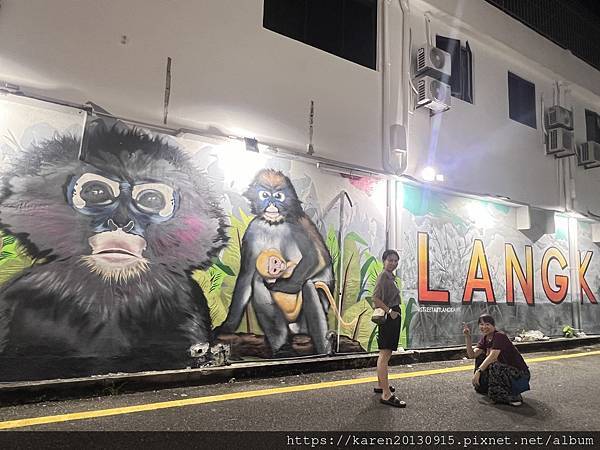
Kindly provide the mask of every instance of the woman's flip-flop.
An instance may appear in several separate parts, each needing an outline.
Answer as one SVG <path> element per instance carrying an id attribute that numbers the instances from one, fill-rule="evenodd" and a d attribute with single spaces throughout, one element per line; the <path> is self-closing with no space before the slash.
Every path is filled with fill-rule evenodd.
<path id="1" fill-rule="evenodd" d="M 374 393 L 379 393 L 379 394 L 383 393 L 383 389 L 378 387 L 373 389 Z M 390 392 L 395 392 L 395 388 L 393 386 L 389 386 Z"/>
<path id="2" fill-rule="evenodd" d="M 404 408 L 406 407 L 406 403 L 405 402 L 400 400 L 394 395 L 392 395 L 389 399 L 385 400 L 387 399 L 380 398 L 380 403 L 387 405 L 396 407 L 400 408 Z"/>

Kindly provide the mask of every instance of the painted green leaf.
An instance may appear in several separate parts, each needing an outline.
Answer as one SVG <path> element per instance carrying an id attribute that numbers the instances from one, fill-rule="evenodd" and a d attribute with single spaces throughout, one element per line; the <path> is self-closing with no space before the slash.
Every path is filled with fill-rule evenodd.
<path id="1" fill-rule="evenodd" d="M 326 242 L 326 246 L 330 254 L 332 259 L 333 266 L 337 271 L 338 263 L 339 265 L 340 249 L 336 230 L 330 225 L 327 233 Z M 336 276 L 340 276 L 337 273 Z"/>
<path id="2" fill-rule="evenodd" d="M 0 236 L 2 240 L 3 247 L 7 245 L 16 243 L 16 239 L 14 236 L 8 235 L 4 235 L 0 234 Z"/>
<path id="3" fill-rule="evenodd" d="M 360 284 L 361 288 L 357 299 L 358 301 L 367 291 L 367 286 L 369 281 L 368 274 L 371 266 L 377 262 L 377 259 L 366 252 L 367 259 L 363 264 L 361 268 L 360 277 Z"/>
<path id="4" fill-rule="evenodd" d="M 239 212 L 240 216 L 239 220 L 234 214 L 230 215 L 230 226 L 228 229 L 229 241 L 227 246 L 223 251 L 220 260 L 224 266 L 227 266 L 234 276 L 239 273 L 241 257 L 241 245 L 244 234 L 252 218 L 252 217 L 245 214 L 240 207 Z"/>
<path id="5" fill-rule="evenodd" d="M 207 300 L 211 319 L 213 326 L 220 324 L 225 320 L 227 313 L 227 309 L 221 300 L 220 289 L 223 279 L 223 272 L 213 266 L 206 270 L 197 270 L 193 272 L 192 277 L 199 285 L 203 292 Z"/>
<path id="6" fill-rule="evenodd" d="M 19 274 L 24 270 L 28 268 L 32 265 L 32 261 L 29 257 L 25 256 L 13 256 L 0 260 L 0 286 L 6 282 Z"/>
<path id="7" fill-rule="evenodd" d="M 378 327 L 374 326 L 368 340 L 367 347 L 367 351 L 370 352 L 377 351 L 378 349 L 377 339 L 378 331 Z"/>
<path id="8" fill-rule="evenodd" d="M 359 235 L 355 232 L 351 232 L 346 235 L 345 239 L 348 240 L 354 241 L 361 244 L 365 246 L 368 246 L 368 243 Z"/>
<path id="9" fill-rule="evenodd" d="M 221 261 L 217 260 L 214 262 L 214 266 L 218 267 L 219 269 L 227 275 L 231 276 L 235 276 L 235 272 L 228 266 L 222 263 Z"/>
<path id="10" fill-rule="evenodd" d="M 354 339 L 360 343 L 361 347 L 365 350 L 368 348 L 370 336 L 375 325 L 370 319 L 373 310 L 370 304 L 364 299 L 350 306 L 343 315 L 344 322 L 351 322 L 356 318 L 360 318 L 355 325 L 344 326 L 343 323 L 340 327 L 340 334 Z"/>
<path id="11" fill-rule="evenodd" d="M 345 239 L 344 241 L 343 268 L 343 283 L 342 288 L 343 298 L 342 311 L 345 311 L 345 309 L 355 302 L 360 291 L 360 253 L 358 250 L 355 240 L 351 239 Z"/>
<path id="12" fill-rule="evenodd" d="M 366 284 L 366 292 L 367 296 L 372 297 L 373 293 L 377 280 L 379 276 L 383 270 L 383 263 L 380 259 L 376 259 L 369 267 L 366 276 L 367 281 Z"/>

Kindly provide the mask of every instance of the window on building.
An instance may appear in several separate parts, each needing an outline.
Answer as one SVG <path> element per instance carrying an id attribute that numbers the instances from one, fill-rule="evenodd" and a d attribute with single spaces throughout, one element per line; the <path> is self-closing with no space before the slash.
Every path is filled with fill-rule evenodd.
<path id="1" fill-rule="evenodd" d="M 528 81 L 508 71 L 508 85 L 509 107 L 509 117 L 514 120 L 536 129 L 536 114 L 535 91 L 535 85 Z"/>
<path id="2" fill-rule="evenodd" d="M 358 64 L 372 69 L 376 69 L 377 19 L 377 0 L 264 0 L 264 6 L 263 27 Z"/>
<path id="3" fill-rule="evenodd" d="M 451 86 L 451 95 L 469 103 L 473 103 L 472 68 L 472 55 L 468 40 L 463 47 L 460 40 L 437 35 L 436 38 L 436 47 L 437 47 L 449 53 L 451 57 L 451 75 L 449 79 L 443 80 Z"/>
<path id="4" fill-rule="evenodd" d="M 600 144 L 600 116 L 598 113 L 585 109 L 586 127 L 586 133 L 587 141 L 594 141 Z"/>

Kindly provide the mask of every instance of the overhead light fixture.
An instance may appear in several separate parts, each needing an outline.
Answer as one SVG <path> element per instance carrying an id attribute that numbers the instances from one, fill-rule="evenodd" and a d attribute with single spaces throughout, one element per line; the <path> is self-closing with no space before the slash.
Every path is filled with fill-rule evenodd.
<path id="1" fill-rule="evenodd" d="M 256 139 L 252 138 L 244 138 L 245 145 L 246 151 L 250 151 L 252 152 L 259 153 L 258 142 Z"/>
<path id="2" fill-rule="evenodd" d="M 19 93 L 21 88 L 17 85 L 4 81 L 0 80 L 0 94 L 12 94 Z"/>

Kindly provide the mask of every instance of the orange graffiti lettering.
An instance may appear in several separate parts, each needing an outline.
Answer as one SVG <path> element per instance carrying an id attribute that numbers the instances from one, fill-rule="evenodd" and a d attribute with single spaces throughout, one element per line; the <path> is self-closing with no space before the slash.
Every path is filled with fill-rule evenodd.
<path id="1" fill-rule="evenodd" d="M 531 246 L 525 245 L 525 266 L 526 276 L 524 273 L 514 248 L 511 243 L 505 243 L 505 260 L 506 282 L 506 299 L 508 304 L 514 304 L 514 280 L 513 275 L 516 274 L 527 304 L 534 305 L 534 288 L 533 265 L 533 251 Z"/>
<path id="2" fill-rule="evenodd" d="M 557 291 L 551 288 L 549 280 L 549 265 L 551 261 L 556 260 L 559 264 L 561 269 L 565 269 L 568 265 L 565 257 L 558 248 L 551 247 L 546 250 L 543 256 L 542 261 L 541 273 L 543 289 L 548 299 L 555 304 L 561 303 L 566 297 L 568 290 L 569 280 L 568 276 L 560 275 L 555 275 L 554 285 L 558 287 Z"/>
<path id="3" fill-rule="evenodd" d="M 581 289 L 580 292 L 581 304 L 584 300 L 584 292 L 591 303 L 597 304 L 597 301 L 585 278 L 585 275 L 587 271 L 593 255 L 593 251 L 586 251 L 585 256 L 583 261 L 581 261 L 581 252 L 577 252 L 579 253 L 580 266 L 579 264 L 579 281 Z"/>
<path id="4" fill-rule="evenodd" d="M 422 232 L 418 232 L 418 253 L 417 257 L 418 265 L 418 299 L 419 303 L 450 303 L 449 291 L 445 290 L 429 290 L 429 262 L 428 258 L 429 252 L 429 237 L 427 233 Z"/>
<path id="5" fill-rule="evenodd" d="M 495 298 L 487 261 L 484 249 L 483 243 L 479 238 L 474 241 L 473 249 L 469 265 L 469 268 L 463 296 L 463 303 L 471 303 L 474 291 L 484 291 L 486 295 L 486 301 L 489 303 L 495 303 Z M 478 268 L 481 273 L 481 277 L 478 277 Z"/>

